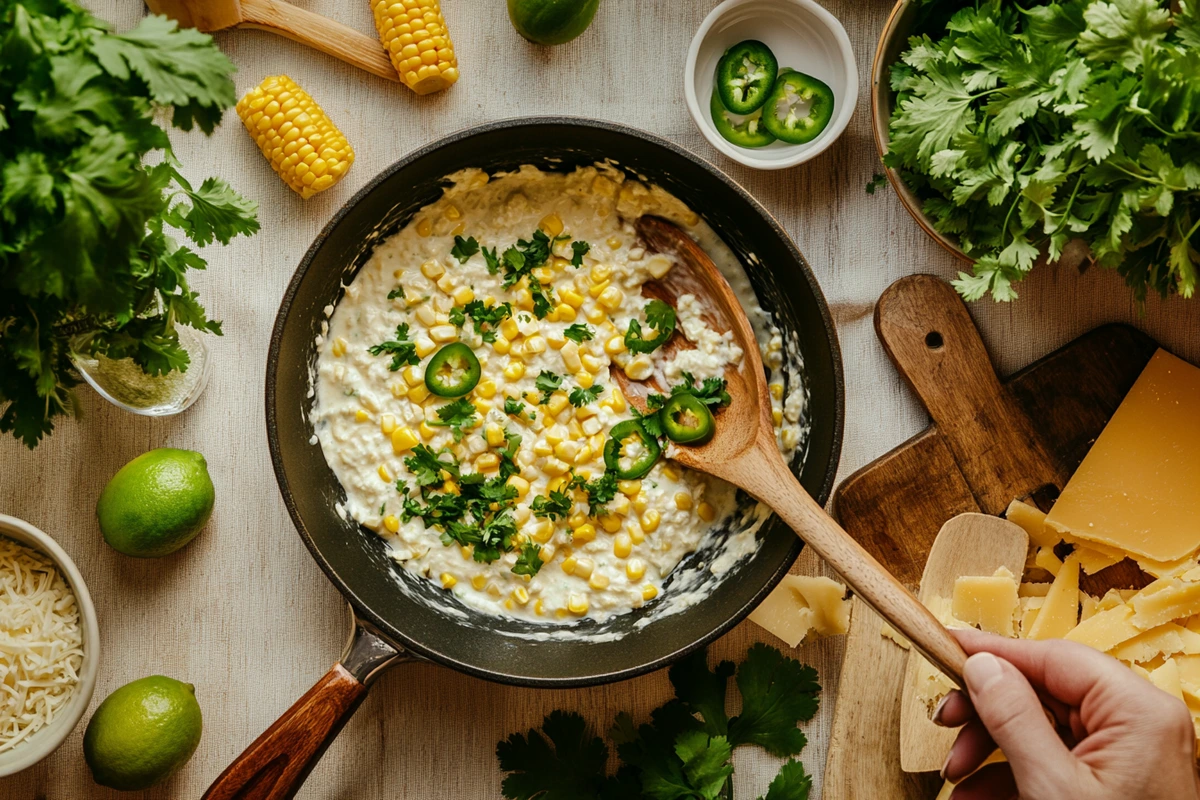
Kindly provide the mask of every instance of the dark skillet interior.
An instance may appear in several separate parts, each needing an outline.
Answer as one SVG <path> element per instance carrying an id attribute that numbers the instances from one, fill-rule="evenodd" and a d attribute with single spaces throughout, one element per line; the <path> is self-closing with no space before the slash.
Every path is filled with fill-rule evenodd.
<path id="1" fill-rule="evenodd" d="M 546 686 L 584 685 L 626 678 L 658 668 L 724 632 L 745 616 L 787 571 L 802 547 L 801 541 L 775 518 L 764 527 L 762 548 L 718 582 L 703 602 L 637 630 L 632 627 L 654 604 L 609 623 L 602 630 L 628 633 L 615 641 L 529 640 L 505 634 L 535 631 L 535 626 L 486 616 L 450 599 L 430 581 L 402 572 L 387 556 L 384 540 L 340 516 L 334 507 L 345 495 L 317 445 L 310 443 L 310 366 L 316 358 L 315 342 L 327 305 L 339 302 L 342 286 L 367 259 L 374 243 L 402 228 L 421 207 L 438 199 L 446 175 L 471 166 L 493 173 L 529 164 L 552 170 L 569 170 L 607 159 L 676 195 L 702 216 L 743 260 L 752 252 L 766 268 L 751 268 L 750 277 L 763 307 L 775 312 L 797 333 L 811 395 L 808 412 L 813 432 L 798 466 L 802 484 L 822 503 L 831 490 L 841 445 L 843 403 L 840 355 L 827 307 L 810 269 L 785 233 L 757 203 L 711 166 L 670 143 L 619 125 L 571 118 L 542 118 L 491 124 L 461 132 L 416 152 L 389 168 L 351 199 L 310 247 L 286 292 L 273 331 L 267 371 L 267 424 L 274 467 L 287 506 L 299 532 L 323 569 L 363 616 L 403 647 L 472 674 L 499 681 Z M 434 608 L 453 603 L 459 618 Z"/>

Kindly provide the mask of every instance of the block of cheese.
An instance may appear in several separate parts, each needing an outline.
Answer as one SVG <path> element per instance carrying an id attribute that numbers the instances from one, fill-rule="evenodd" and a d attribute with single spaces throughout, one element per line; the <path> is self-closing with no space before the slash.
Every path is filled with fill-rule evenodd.
<path id="1" fill-rule="evenodd" d="M 1163 665 L 1150 672 L 1149 679 L 1154 685 L 1179 699 L 1184 700 L 1178 667 L 1173 659 L 1167 659 Z"/>
<path id="2" fill-rule="evenodd" d="M 1063 563 L 1030 630 L 1027 638 L 1038 639 L 1063 638 L 1079 624 L 1079 560 L 1072 554 Z"/>
<path id="3" fill-rule="evenodd" d="M 971 625 L 976 625 L 983 631 L 1010 638 L 1014 636 L 1014 615 L 1018 602 L 1018 579 L 1003 565 L 991 577 L 961 576 L 955 580 L 952 602 L 952 613 L 954 617 Z"/>
<path id="4" fill-rule="evenodd" d="M 1133 624 L 1134 610 L 1128 606 L 1123 604 L 1113 608 L 1097 612 L 1094 616 L 1082 622 L 1065 636 L 1065 639 L 1087 645 L 1102 652 L 1107 652 L 1143 632 Z"/>
<path id="5" fill-rule="evenodd" d="M 1164 563 L 1185 557 L 1200 548 L 1200 468 L 1200 413 L 1196 413 L 1196 401 L 1200 396 L 1200 370 L 1160 349 L 1148 364 L 1064 490 L 1047 517 L 1047 524 L 1059 531 L 1130 552 L 1136 556 Z"/>
<path id="6" fill-rule="evenodd" d="M 1185 581 L 1181 578 L 1161 578 L 1147 586 L 1130 599 L 1129 603 L 1135 611 L 1134 624 L 1143 630 L 1148 630 L 1170 621 L 1192 616 L 1200 612 L 1200 582 Z"/>
<path id="7" fill-rule="evenodd" d="M 1121 661 L 1132 663 L 1144 663 L 1149 662 L 1159 656 L 1170 656 L 1178 654 L 1200 654 L 1200 634 L 1189 630 L 1175 623 L 1167 623 L 1135 636 L 1109 652 Z"/>
<path id="8" fill-rule="evenodd" d="M 1046 514 L 1039 509 L 1019 500 L 1013 500 L 1005 513 L 1005 518 L 1025 530 L 1029 537 L 1031 544 L 1041 547 L 1054 547 L 1060 539 L 1058 532 L 1046 526 Z"/>
<path id="9" fill-rule="evenodd" d="M 845 597 L 846 587 L 826 577 L 787 575 L 751 615 L 750 619 L 794 648 L 812 631 L 821 636 L 847 633 L 849 623 L 850 603 Z"/>

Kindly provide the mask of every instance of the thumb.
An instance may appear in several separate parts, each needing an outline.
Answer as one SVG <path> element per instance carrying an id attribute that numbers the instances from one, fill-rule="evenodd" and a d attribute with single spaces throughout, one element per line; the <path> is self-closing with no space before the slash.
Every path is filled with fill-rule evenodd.
<path id="1" fill-rule="evenodd" d="M 990 653 L 982 652 L 971 656 L 966 662 L 964 676 L 972 703 L 979 718 L 1010 763 L 1018 786 L 1044 785 L 1056 777 L 1065 778 L 1064 769 L 1070 770 L 1074 760 L 1048 719 L 1039 698 L 1026 678 L 1010 663 Z"/>

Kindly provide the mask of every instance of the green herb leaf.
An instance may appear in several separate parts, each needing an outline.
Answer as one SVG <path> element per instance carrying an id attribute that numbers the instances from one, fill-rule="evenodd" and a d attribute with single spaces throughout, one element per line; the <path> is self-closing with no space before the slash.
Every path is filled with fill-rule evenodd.
<path id="1" fill-rule="evenodd" d="M 461 236 L 456 235 L 454 238 L 454 245 L 451 250 L 450 254 L 462 264 L 467 263 L 471 256 L 479 252 L 480 248 L 478 242 L 473 236 L 465 239 Z"/>
<path id="2" fill-rule="evenodd" d="M 676 325 L 676 312 L 671 306 L 659 300 L 651 300 L 644 308 L 647 324 L 656 331 L 656 335 L 651 339 L 644 338 L 641 323 L 635 319 L 631 320 L 624 338 L 625 345 L 633 353 L 650 353 L 667 342 L 673 333 Z"/>
<path id="3" fill-rule="evenodd" d="M 779 772 L 769 785 L 767 794 L 758 800 L 808 800 L 812 786 L 812 778 L 807 773 L 803 763 L 795 759 L 791 759 L 783 764 Z"/>
<path id="4" fill-rule="evenodd" d="M 541 547 L 533 542 L 526 542 L 522 546 L 516 562 L 512 568 L 512 572 L 516 574 L 533 576 L 537 574 L 544 563 L 540 556 Z"/>
<path id="5" fill-rule="evenodd" d="M 534 499 L 530 506 L 534 516 L 555 521 L 563 519 L 570 515 L 573 503 L 570 497 L 563 492 L 555 490 L 550 492 L 548 496 L 539 496 Z"/>
<path id="6" fill-rule="evenodd" d="M 735 769 L 727 763 L 732 754 L 732 747 L 724 736 L 711 737 L 703 731 L 686 731 L 676 739 L 675 752 L 683 763 L 684 774 L 694 791 L 691 796 L 698 796 L 707 800 L 716 800 Z"/>
<path id="7" fill-rule="evenodd" d="M 549 399 L 551 395 L 561 387 L 563 380 L 562 376 L 549 371 L 543 370 L 539 374 L 535 381 L 535 388 L 543 393 L 539 404 L 545 404 Z"/>
<path id="8" fill-rule="evenodd" d="M 590 250 L 590 244 L 582 241 L 574 241 L 572 244 L 572 253 L 571 264 L 577 269 L 583 266 L 583 258 Z"/>
<path id="9" fill-rule="evenodd" d="M 575 323 L 566 328 L 563 333 L 565 338 L 570 339 L 578 343 L 582 343 L 594 339 L 595 333 L 588 325 L 581 323 Z"/>
<path id="10" fill-rule="evenodd" d="M 603 385 L 595 384 L 589 388 L 578 387 L 571 391 L 568 398 L 570 403 L 576 407 L 581 407 L 595 401 L 604 389 Z"/>
<path id="11" fill-rule="evenodd" d="M 406 365 L 418 365 L 421 358 L 417 355 L 415 342 L 408 341 L 409 327 L 405 322 L 397 326 L 394 339 L 368 348 L 368 352 L 374 356 L 385 354 L 391 355 L 392 359 L 388 367 L 389 371 L 397 371 Z"/>
<path id="12" fill-rule="evenodd" d="M 455 441 L 460 441 L 464 433 L 463 429 L 473 426 L 477 422 L 476 407 L 465 397 L 440 407 L 436 412 L 438 420 L 427 423 L 432 426 L 451 427 Z"/>
<path id="13" fill-rule="evenodd" d="M 397 287 L 390 291 L 387 296 L 387 300 L 400 299 L 405 299 L 405 294 L 403 289 L 401 286 L 397 286 Z"/>
<path id="14" fill-rule="evenodd" d="M 742 713 L 729 722 L 729 740 L 734 746 L 751 743 L 761 746 L 774 755 L 784 757 L 797 755 L 807 743 L 804 733 L 796 727 L 798 722 L 811 720 L 817 711 L 819 687 L 815 670 L 783 655 L 775 648 L 759 643 L 752 646 L 737 672 L 736 681 L 743 698 Z"/>
<path id="15" fill-rule="evenodd" d="M 501 786 L 503 796 L 511 800 L 590 800 L 600 797 L 610 780 L 605 774 L 608 752 L 603 740 L 590 734 L 582 717 L 574 713 L 553 711 L 544 719 L 541 730 L 531 729 L 525 735 L 513 734 L 498 744 L 496 754 L 502 771 L 508 773 Z"/>

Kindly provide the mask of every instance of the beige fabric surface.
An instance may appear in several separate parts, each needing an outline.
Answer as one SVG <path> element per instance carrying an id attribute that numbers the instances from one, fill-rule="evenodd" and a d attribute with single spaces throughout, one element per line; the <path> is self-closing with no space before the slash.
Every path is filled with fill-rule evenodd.
<path id="1" fill-rule="evenodd" d="M 344 603 L 309 556 L 287 518 L 271 471 L 263 421 L 263 379 L 269 331 L 284 286 L 309 243 L 340 205 L 375 174 L 405 153 L 462 127 L 489 120 L 540 114 L 583 115 L 628 123 L 668 138 L 717 163 L 777 215 L 809 259 L 835 312 L 845 362 L 847 409 L 842 477 L 926 426 L 928 419 L 888 362 L 870 324 L 873 302 L 890 282 L 912 271 L 951 276 L 957 265 L 915 226 L 889 189 L 870 196 L 862 189 L 878 167 L 869 127 L 869 66 L 889 6 L 886 0 L 827 0 L 826 6 L 843 21 L 855 46 L 860 73 L 860 102 L 845 136 L 814 162 L 780 172 L 756 172 L 718 156 L 693 126 L 683 99 L 683 64 L 689 42 L 713 0 L 604 0 L 592 29 L 574 43 L 555 49 L 536 48 L 519 39 L 508 23 L 503 0 L 444 0 L 444 11 L 458 52 L 462 79 L 445 94 L 423 98 L 269 33 L 246 30 L 220 34 L 217 41 L 236 63 L 239 95 L 269 74 L 289 73 L 321 103 L 357 149 L 357 161 L 343 184 L 305 203 L 275 178 L 232 112 L 210 140 L 199 134 L 172 136 L 189 178 L 218 173 L 261 204 L 262 233 L 226 248 L 209 248 L 210 271 L 194 279 L 211 314 L 225 322 L 225 337 L 209 341 L 217 367 L 206 393 L 190 412 L 157 421 L 125 414 L 82 390 L 83 420 L 69 422 L 33 453 L 11 439 L 0 440 L 0 511 L 26 519 L 53 535 L 78 562 L 101 614 L 103 661 L 94 704 L 129 680 L 160 672 L 195 684 L 206 727 L 200 749 L 180 775 L 144 798 L 197 798 L 224 767 L 320 676 L 338 656 L 347 633 Z M 384 676 L 310 778 L 300 797 L 325 800 L 500 797 L 494 744 L 511 731 L 527 729 L 553 708 L 576 709 L 603 729 L 620 709 L 642 715 L 671 695 L 665 672 L 616 685 L 572 691 L 538 691 L 493 685 L 430 665 L 409 665 Z M 1200 358 L 1200 301 L 1151 302 L 1140 317 L 1118 276 L 1093 270 L 1083 276 L 1047 268 L 1021 286 L 1022 299 L 1006 307 L 979 303 L 972 308 L 1000 372 L 1014 371 L 1102 322 L 1130 321 L 1193 362 Z M 103 543 L 94 516 L 94 502 L 107 479 L 126 461 L 152 447 L 195 447 L 207 456 L 217 489 L 217 510 L 207 530 L 184 551 L 155 562 L 119 556 Z M 71 800 L 120 796 L 92 784 L 81 753 L 82 724 L 58 753 L 20 776 L 0 780 L 0 797 L 10 800 Z M 825 691 L 802 758 L 819 783 L 839 672 L 839 640 L 802 645 L 794 655 L 817 668 Z M 763 793 L 778 763 L 756 751 L 737 756 L 736 796 L 749 799 Z M 298 0 L 299 4 L 373 34 L 367 0 Z M 135 0 L 87 0 L 87 5 L 125 30 L 145 11 Z M 746 622 L 714 646 L 715 655 L 740 659 L 750 641 L 773 638 Z M 796 570 L 819 573 L 822 565 L 806 550 Z"/>

